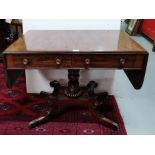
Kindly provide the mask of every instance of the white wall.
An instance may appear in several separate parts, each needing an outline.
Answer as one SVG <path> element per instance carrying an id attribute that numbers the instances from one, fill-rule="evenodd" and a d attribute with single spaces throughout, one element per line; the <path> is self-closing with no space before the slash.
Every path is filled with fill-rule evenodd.
<path id="1" fill-rule="evenodd" d="M 23 20 L 23 29 L 24 33 L 28 31 L 28 30 L 45 29 L 49 29 L 53 30 L 58 29 L 107 29 L 112 29 L 119 30 L 120 28 L 120 24 L 121 20 L 107 20 L 103 19 L 105 20 Z M 56 79 L 58 80 L 62 83 L 67 83 L 67 71 L 65 70 L 38 70 L 34 69 L 32 70 L 26 70 L 26 76 L 27 92 L 30 93 L 38 93 L 43 90 L 45 91 L 49 91 L 53 90 L 49 87 L 49 81 Z M 88 70 L 81 70 L 80 79 L 80 83 L 83 84 L 87 84 L 89 80 L 96 80 L 99 84 L 98 90 L 103 90 L 108 92 L 113 95 L 113 83 L 115 74 L 115 70 L 96 70 L 90 69 Z"/>
<path id="2" fill-rule="evenodd" d="M 23 29 L 24 33 L 28 31 L 28 30 L 45 29 L 120 29 L 120 24 L 121 20 L 103 20 L 78 20 L 72 19 L 74 20 L 67 20 L 63 19 L 61 20 L 23 20 Z"/>

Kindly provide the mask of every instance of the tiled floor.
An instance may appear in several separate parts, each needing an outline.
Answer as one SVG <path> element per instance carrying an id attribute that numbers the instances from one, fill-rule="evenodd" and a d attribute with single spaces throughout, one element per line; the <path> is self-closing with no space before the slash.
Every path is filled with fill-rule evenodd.
<path id="1" fill-rule="evenodd" d="M 115 83 L 114 92 L 117 99 L 119 105 L 120 111 L 124 120 L 126 129 L 128 134 L 155 134 L 155 54 L 152 50 L 152 43 L 148 40 L 142 36 L 137 36 L 132 38 L 139 43 L 142 46 L 149 52 L 149 56 L 147 68 L 144 82 L 142 87 L 139 91 L 134 89 L 125 75 L 122 70 L 117 70 L 115 76 Z"/>

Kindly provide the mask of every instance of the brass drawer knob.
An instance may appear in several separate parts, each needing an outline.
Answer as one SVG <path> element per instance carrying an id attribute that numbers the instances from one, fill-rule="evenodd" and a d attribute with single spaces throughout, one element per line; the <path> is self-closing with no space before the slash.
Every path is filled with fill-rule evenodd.
<path id="1" fill-rule="evenodd" d="M 62 63 L 62 60 L 59 58 L 56 59 L 56 64 L 59 65 Z"/>
<path id="2" fill-rule="evenodd" d="M 120 64 L 123 65 L 125 64 L 125 59 L 123 58 L 120 59 Z"/>
<path id="3" fill-rule="evenodd" d="M 30 64 L 29 63 L 29 60 L 25 58 L 23 60 L 23 64 L 26 65 Z"/>
<path id="4" fill-rule="evenodd" d="M 90 63 L 90 59 L 88 58 L 85 59 L 85 64 L 89 65 Z"/>

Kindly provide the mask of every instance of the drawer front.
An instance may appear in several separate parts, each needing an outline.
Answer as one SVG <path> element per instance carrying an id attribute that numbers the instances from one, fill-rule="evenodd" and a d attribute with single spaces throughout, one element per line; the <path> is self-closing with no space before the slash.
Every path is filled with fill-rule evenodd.
<path id="1" fill-rule="evenodd" d="M 52 55 L 44 54 L 40 55 L 30 54 L 31 55 L 25 54 L 21 55 L 15 54 L 9 54 L 11 55 L 6 55 L 7 64 L 7 68 L 10 69 L 17 69 L 34 68 L 66 68 L 71 67 L 71 56 L 69 55 Z"/>
<path id="2" fill-rule="evenodd" d="M 121 68 L 128 69 L 133 68 L 137 68 L 137 69 L 145 67 L 144 66 L 144 61 L 145 55 L 131 54 L 133 55 L 125 54 L 117 54 L 119 55 L 113 54 L 107 54 L 103 55 L 74 55 L 72 58 L 72 66 L 75 68 L 119 68 L 117 69 Z"/>

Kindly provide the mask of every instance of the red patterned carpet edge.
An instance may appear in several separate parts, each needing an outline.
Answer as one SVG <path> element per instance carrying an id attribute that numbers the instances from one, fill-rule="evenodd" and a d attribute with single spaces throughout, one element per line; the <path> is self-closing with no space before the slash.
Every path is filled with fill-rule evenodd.
<path id="1" fill-rule="evenodd" d="M 103 110 L 102 110 L 106 116 L 117 122 L 119 125 L 119 130 L 115 131 L 104 126 L 95 121 L 93 117 L 90 114 L 88 110 L 75 110 L 67 113 L 57 118 L 50 122 L 32 129 L 28 129 L 28 123 L 35 118 L 42 116 L 46 113 L 49 106 L 45 99 L 39 95 L 31 94 L 26 94 L 25 78 L 24 74 L 19 77 L 14 86 L 10 89 L 6 87 L 4 70 L 2 64 L 0 64 L 0 134 L 3 135 L 126 135 L 127 133 L 125 128 L 124 123 L 118 108 L 116 100 L 114 96 L 108 96 L 108 103 L 105 104 Z M 69 101 L 60 101 L 60 109 Z M 79 99 L 77 102 L 81 102 Z"/>

